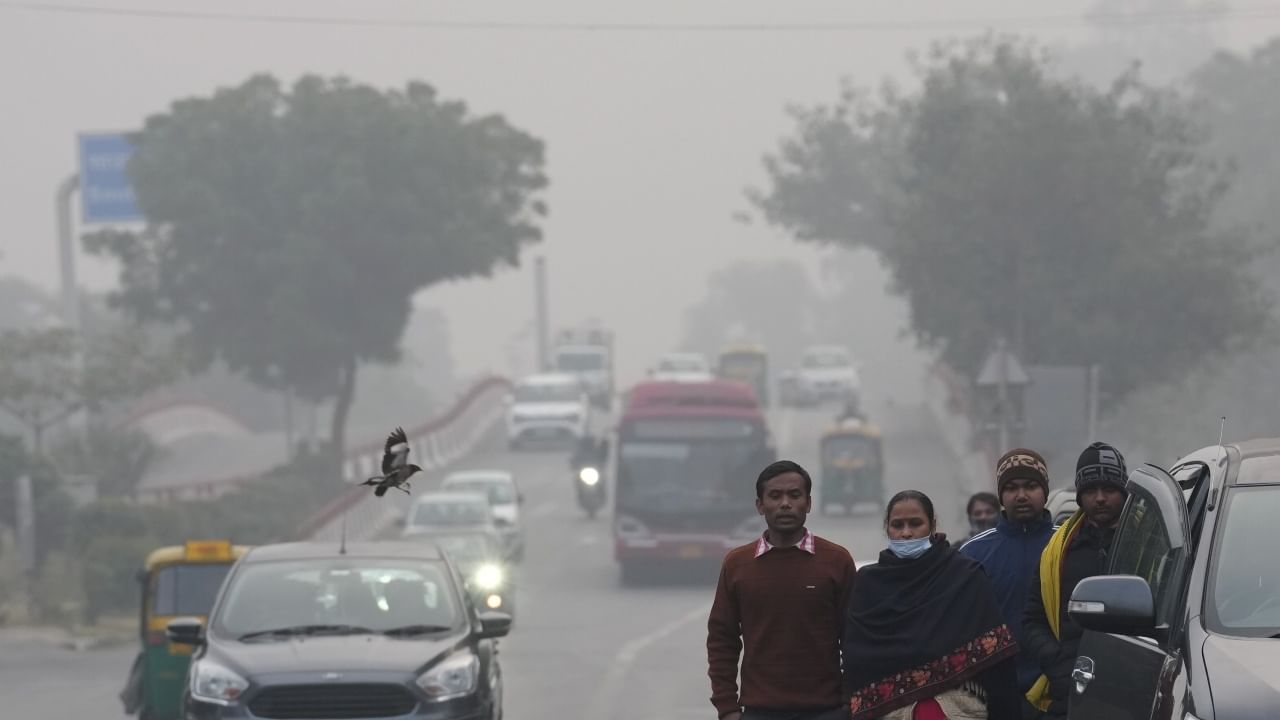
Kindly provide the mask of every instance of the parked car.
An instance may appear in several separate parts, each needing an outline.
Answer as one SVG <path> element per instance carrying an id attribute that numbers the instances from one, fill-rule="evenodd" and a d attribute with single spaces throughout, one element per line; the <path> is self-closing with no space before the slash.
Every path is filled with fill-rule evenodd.
<path id="1" fill-rule="evenodd" d="M 1109 574 L 1080 581 L 1070 598 L 1069 613 L 1085 629 L 1074 670 L 1068 716 L 1074 720 L 1173 718 L 1180 720 L 1249 720 L 1276 717 L 1280 703 L 1280 563 L 1270 554 L 1276 540 L 1275 523 L 1280 514 L 1280 437 L 1205 448 L 1180 459 L 1169 472 L 1149 465 L 1131 471 L 1127 485 L 1129 493 L 1110 555 Z"/>
<path id="2" fill-rule="evenodd" d="M 183 717 L 198 719 L 389 717 L 426 720 L 501 719 L 503 677 L 495 641 L 509 632 L 512 616 L 494 611 L 480 613 L 465 590 L 458 569 L 432 544 L 394 542 L 347 544 L 309 542 L 266 545 L 250 549 L 229 573 L 205 625 L 197 618 L 177 618 L 166 626 L 169 642 L 195 647 L 182 699 Z"/>
<path id="3" fill-rule="evenodd" d="M 504 470 L 479 469 L 453 472 L 442 481 L 441 491 L 464 492 L 481 494 L 487 497 L 497 527 L 508 556 L 517 563 L 523 559 L 525 551 L 525 534 L 520 515 L 520 507 L 524 499 L 520 492 L 513 474 Z"/>

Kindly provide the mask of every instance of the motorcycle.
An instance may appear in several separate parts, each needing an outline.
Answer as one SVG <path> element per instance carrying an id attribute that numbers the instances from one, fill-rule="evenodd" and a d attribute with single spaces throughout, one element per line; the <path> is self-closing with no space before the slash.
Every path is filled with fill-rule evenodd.
<path id="1" fill-rule="evenodd" d="M 590 519 L 594 519 L 597 513 L 605 505 L 605 490 L 603 478 L 599 470 L 593 466 L 585 466 L 579 470 L 575 485 L 578 504 L 584 509 Z"/>

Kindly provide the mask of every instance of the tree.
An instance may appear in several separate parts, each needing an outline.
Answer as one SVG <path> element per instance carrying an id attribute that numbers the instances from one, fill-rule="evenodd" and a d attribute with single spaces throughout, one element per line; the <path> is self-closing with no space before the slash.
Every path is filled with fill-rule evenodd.
<path id="1" fill-rule="evenodd" d="M 713 273 L 708 280 L 708 294 L 700 303 L 688 309 L 685 316 L 684 347 L 704 353 L 713 360 L 724 346 L 731 342 L 759 342 L 769 350 L 774 365 L 780 367 L 797 362 L 803 346 L 813 341 L 823 301 L 804 267 L 795 261 L 738 261 Z"/>
<path id="2" fill-rule="evenodd" d="M 144 334 L 138 328 L 121 328 L 82 345 L 70 329 L 54 327 L 42 329 L 10 330 L 0 333 L 0 407 L 26 426 L 31 433 L 33 454 L 40 456 L 44 452 L 44 432 L 81 410 L 98 411 L 111 402 L 139 395 L 148 389 L 172 380 L 176 375 L 176 365 L 168 355 L 151 350 Z"/>
<path id="3" fill-rule="evenodd" d="M 267 387 L 292 389 L 298 396 L 314 401 L 334 400 L 329 442 L 340 451 L 360 362 L 394 362 L 414 292 L 443 281 L 491 274 L 497 265 L 517 265 L 520 248 L 541 239 L 537 221 L 546 211 L 537 195 L 545 186 L 542 143 L 496 116 L 473 116 L 462 102 L 441 100 L 430 86 L 416 82 L 386 93 L 341 79 L 302 78 L 288 91 L 270 76 L 256 76 L 237 87 L 174 103 L 168 112 L 152 116 L 138 135 L 130 172 L 148 225 L 143 233 L 105 232 L 86 239 L 89 250 L 114 256 L 123 263 L 117 303 L 137 317 L 182 323 L 185 343 L 198 365 L 220 357 L 234 370 Z"/>
<path id="4" fill-rule="evenodd" d="M 966 42 L 938 44 L 916 67 L 921 90 L 905 95 L 888 86 L 878 97 L 847 90 L 836 105 L 797 112 L 799 131 L 766 161 L 773 188 L 754 197 L 767 218 L 805 240 L 874 248 L 891 270 L 895 290 L 906 296 L 916 337 L 971 377 L 998 336 L 1008 337 L 1026 362 L 1103 366 L 1106 396 L 1112 403 L 1139 386 L 1177 377 L 1215 355 L 1245 346 L 1269 321 L 1269 301 L 1246 268 L 1257 248 L 1245 232 L 1212 229 L 1210 219 L 1229 183 L 1203 156 L 1203 135 L 1174 96 L 1147 87 L 1131 72 L 1103 91 L 1053 76 L 1044 52 L 1016 40 L 986 36 Z M 1189 329 L 1187 333 L 1167 332 L 1172 321 Z"/>
<path id="5" fill-rule="evenodd" d="M 94 479 L 98 497 L 130 497 L 156 457 L 157 448 L 145 433 L 111 425 L 103 421 L 93 421 L 82 431 L 68 436 L 54 446 L 50 453 L 52 461 L 63 475 L 88 475 Z"/>

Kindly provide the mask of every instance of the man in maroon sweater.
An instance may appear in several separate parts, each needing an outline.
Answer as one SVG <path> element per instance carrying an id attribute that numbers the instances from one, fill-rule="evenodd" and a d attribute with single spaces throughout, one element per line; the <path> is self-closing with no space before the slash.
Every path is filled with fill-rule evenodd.
<path id="1" fill-rule="evenodd" d="M 760 539 L 729 552 L 724 559 L 708 624 L 707 652 L 712 690 L 711 700 L 722 720 L 840 720 L 850 714 L 843 701 L 840 650 L 842 621 L 857 568 L 847 549 L 813 535 L 804 526 L 811 505 L 812 482 L 808 473 L 796 463 L 784 460 L 771 464 L 760 473 L 756 483 L 757 511 L 766 518 L 768 529 Z M 737 684 L 741 657 L 741 687 Z"/>

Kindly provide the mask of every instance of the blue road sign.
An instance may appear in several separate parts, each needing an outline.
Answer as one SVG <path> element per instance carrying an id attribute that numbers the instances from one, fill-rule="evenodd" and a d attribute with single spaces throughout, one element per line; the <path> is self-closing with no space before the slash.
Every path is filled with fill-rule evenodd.
<path id="1" fill-rule="evenodd" d="M 83 134 L 79 136 L 79 179 L 83 222 L 89 223 L 142 221 L 144 217 L 138 207 L 132 183 L 127 173 L 127 166 L 134 147 L 123 133 L 111 133 L 107 134 Z"/>

